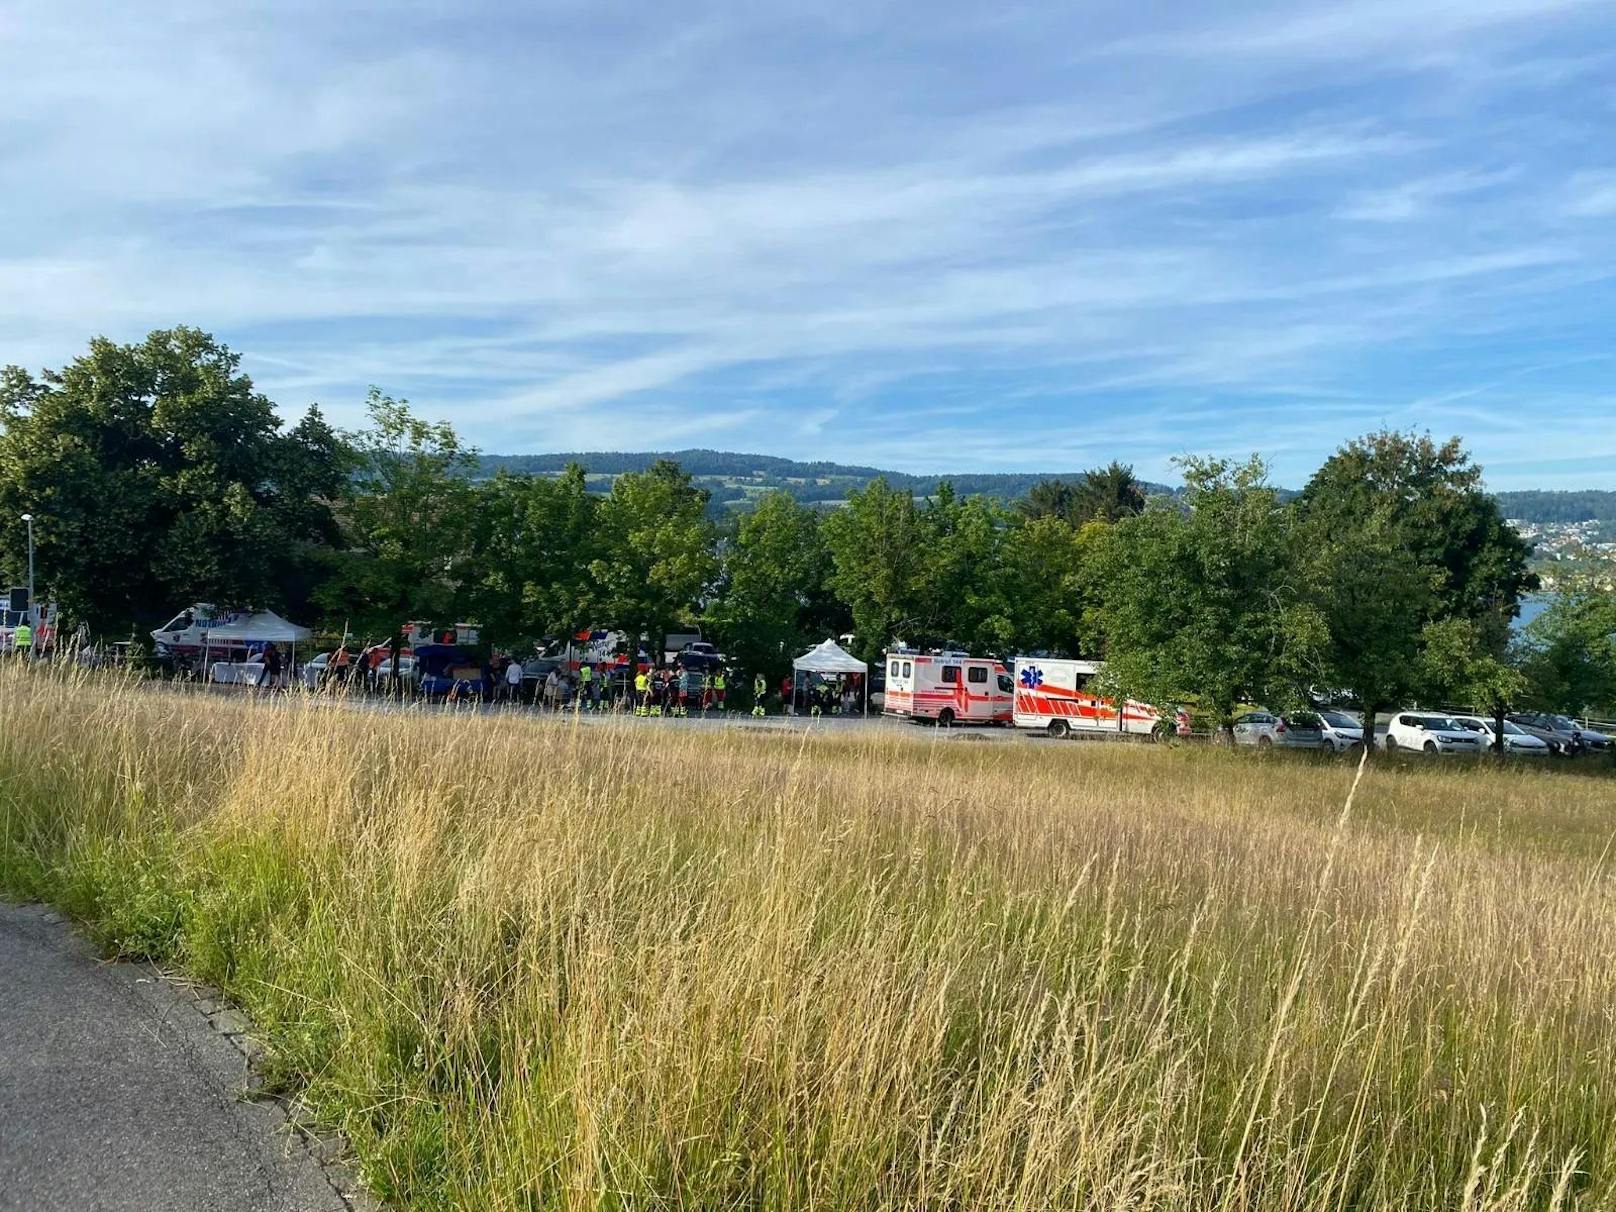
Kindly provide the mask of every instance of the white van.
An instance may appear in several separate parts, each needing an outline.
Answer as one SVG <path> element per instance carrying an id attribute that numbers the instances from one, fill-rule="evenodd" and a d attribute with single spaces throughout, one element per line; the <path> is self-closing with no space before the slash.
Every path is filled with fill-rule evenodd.
<path id="1" fill-rule="evenodd" d="M 925 654 L 897 651 L 885 655 L 886 678 L 882 708 L 883 714 L 918 720 L 933 720 L 945 726 L 957 723 L 1004 724 L 1011 723 L 1013 692 L 1008 670 L 1001 661 L 955 652 Z"/>

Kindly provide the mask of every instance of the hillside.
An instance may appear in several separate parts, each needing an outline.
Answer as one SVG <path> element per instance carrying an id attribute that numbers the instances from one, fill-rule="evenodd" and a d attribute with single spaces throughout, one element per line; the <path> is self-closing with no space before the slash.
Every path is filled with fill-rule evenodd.
<path id="1" fill-rule="evenodd" d="M 1035 482 L 1052 478 L 1077 479 L 1081 471 L 917 475 L 825 461 L 798 461 L 774 456 L 698 449 L 658 452 L 581 452 L 546 454 L 480 456 L 480 473 L 488 477 L 500 472 L 555 475 L 571 462 L 580 463 L 603 490 L 617 474 L 646 469 L 655 459 L 674 460 L 712 493 L 715 506 L 741 506 L 750 498 L 771 488 L 785 489 L 804 502 L 834 503 L 843 500 L 848 490 L 861 487 L 881 475 L 896 487 L 905 487 L 919 495 L 928 495 L 945 479 L 961 493 L 1011 501 L 1024 496 Z M 1543 524 L 1595 521 L 1616 524 L 1616 491 L 1554 491 L 1526 490 L 1495 494 L 1505 517 Z M 1171 485 L 1146 484 L 1150 493 L 1172 493 Z"/>
<path id="2" fill-rule="evenodd" d="M 770 489 L 783 489 L 805 502 L 835 503 L 843 500 L 850 489 L 859 488 L 882 475 L 895 487 L 906 488 L 919 495 L 931 494 L 946 479 L 963 495 L 983 495 L 1010 502 L 1023 496 L 1039 481 L 1053 478 L 1078 479 L 1080 471 L 914 475 L 871 467 L 820 461 L 804 462 L 773 456 L 695 449 L 659 452 L 580 452 L 549 454 L 480 456 L 479 473 L 490 476 L 500 471 L 543 475 L 558 473 L 572 461 L 583 465 L 592 481 L 604 487 L 619 473 L 645 470 L 655 459 L 672 459 L 711 492 L 715 505 L 743 506 L 748 499 Z M 1149 492 L 1171 492 L 1169 486 L 1146 484 Z"/>

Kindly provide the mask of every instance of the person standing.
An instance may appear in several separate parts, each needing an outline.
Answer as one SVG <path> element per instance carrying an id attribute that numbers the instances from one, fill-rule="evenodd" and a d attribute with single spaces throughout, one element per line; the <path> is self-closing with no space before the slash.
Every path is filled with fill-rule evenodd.
<path id="1" fill-rule="evenodd" d="M 650 679 L 645 671 L 637 669 L 634 678 L 634 713 L 638 716 L 646 716 L 649 712 Z"/>
<path id="2" fill-rule="evenodd" d="M 260 683 L 272 690 L 279 688 L 283 665 L 281 656 L 277 645 L 272 643 L 267 645 L 263 655 L 263 668 Z"/>
<path id="3" fill-rule="evenodd" d="M 586 660 L 580 663 L 578 674 L 578 691 L 577 698 L 579 710 L 592 709 L 593 705 L 592 696 L 592 688 L 594 680 L 594 669 Z"/>
<path id="4" fill-rule="evenodd" d="M 26 616 L 17 625 L 13 633 L 13 651 L 26 661 L 32 659 L 34 639 L 32 627 Z"/>
<path id="5" fill-rule="evenodd" d="M 751 714 L 755 717 L 761 717 L 765 715 L 765 702 L 767 691 L 767 682 L 765 676 L 759 672 L 755 674 L 753 686 L 754 702 Z"/>
<path id="6" fill-rule="evenodd" d="M 601 710 L 605 684 L 610 675 L 610 669 L 603 660 L 593 671 L 593 675 L 588 682 L 589 696 L 589 707 L 593 712 Z"/>
<path id="7" fill-rule="evenodd" d="M 721 713 L 726 710 L 726 679 L 722 666 L 715 668 L 711 680 L 713 696 L 717 709 Z"/>
<path id="8" fill-rule="evenodd" d="M 520 661 L 513 657 L 508 659 L 504 674 L 504 690 L 507 701 L 513 704 L 520 704 L 522 696 L 523 667 Z"/>

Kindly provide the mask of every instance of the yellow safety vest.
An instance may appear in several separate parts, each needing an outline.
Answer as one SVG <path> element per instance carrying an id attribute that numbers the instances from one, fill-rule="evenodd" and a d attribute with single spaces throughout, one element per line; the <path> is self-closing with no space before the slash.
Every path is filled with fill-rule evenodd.
<path id="1" fill-rule="evenodd" d="M 634 684 L 637 691 L 642 692 L 647 691 L 649 684 L 649 680 L 646 674 L 640 673 L 636 675 Z"/>
<path id="2" fill-rule="evenodd" d="M 712 681 L 712 687 L 716 690 L 723 690 L 726 688 L 725 679 L 722 673 L 718 673 L 713 676 Z"/>
<path id="3" fill-rule="evenodd" d="M 585 684 L 591 682 L 594 676 L 594 670 L 589 665 L 585 664 L 580 667 L 579 674 L 580 681 Z"/>
<path id="4" fill-rule="evenodd" d="M 33 638 L 31 626 L 26 623 L 21 623 L 14 630 L 14 646 L 19 649 L 31 647 Z"/>

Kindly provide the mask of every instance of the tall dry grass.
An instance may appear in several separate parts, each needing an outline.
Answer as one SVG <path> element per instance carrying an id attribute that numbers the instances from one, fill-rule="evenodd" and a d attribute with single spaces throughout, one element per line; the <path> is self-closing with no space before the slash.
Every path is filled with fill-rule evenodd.
<path id="1" fill-rule="evenodd" d="M 370 714 L 316 701 L 256 705 L 13 669 L 0 671 L 0 889 L 56 900 L 117 951 L 173 958 L 226 988 L 256 1016 L 272 1044 L 272 1076 L 348 1133 L 377 1189 L 405 1207 L 499 1209 L 1537 1209 L 1616 1205 L 1616 900 L 1609 864 L 1616 783 L 1554 771 L 1421 766 L 1371 770 L 1344 820 L 1350 766 L 1222 753 L 1073 744 L 972 744 L 904 730 L 852 737 L 718 733 L 641 720 L 598 726 L 436 713 Z"/>

